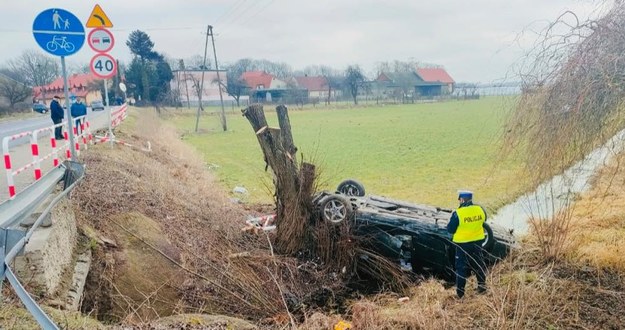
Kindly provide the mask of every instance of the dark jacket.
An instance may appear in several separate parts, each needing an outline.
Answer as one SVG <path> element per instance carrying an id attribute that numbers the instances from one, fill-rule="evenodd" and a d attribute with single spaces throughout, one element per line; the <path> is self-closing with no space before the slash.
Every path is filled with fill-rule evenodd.
<path id="1" fill-rule="evenodd" d="M 456 231 L 459 225 L 459 219 L 456 211 L 454 211 L 447 226 L 447 231 L 453 235 Z M 473 205 L 472 201 L 468 201 L 460 205 L 460 207 L 464 207 Z M 486 217 L 484 220 L 485 221 L 487 220 L 487 215 L 484 209 L 484 215 L 485 213 Z"/>
<path id="2" fill-rule="evenodd" d="M 52 100 L 51 104 L 50 105 L 51 118 L 54 119 L 63 119 L 64 117 L 64 110 L 57 100 Z"/>
<path id="3" fill-rule="evenodd" d="M 72 104 L 70 108 L 72 117 L 78 117 L 83 116 L 87 114 L 87 109 L 85 104 L 76 102 L 77 103 Z"/>

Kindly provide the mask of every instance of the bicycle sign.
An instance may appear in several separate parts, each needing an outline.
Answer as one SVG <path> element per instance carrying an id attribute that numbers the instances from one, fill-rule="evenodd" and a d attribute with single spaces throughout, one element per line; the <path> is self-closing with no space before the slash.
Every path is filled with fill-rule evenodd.
<path id="1" fill-rule="evenodd" d="M 40 47 L 49 53 L 56 56 L 68 56 L 74 54 L 81 48 L 84 43 L 85 37 L 85 31 L 83 26 L 79 19 L 74 15 L 66 10 L 55 8 L 51 8 L 40 13 L 35 19 L 33 23 L 33 36 Z"/>
<path id="2" fill-rule="evenodd" d="M 90 65 L 91 72 L 96 76 L 103 79 L 108 79 L 114 76 L 116 72 L 117 68 L 117 64 L 113 57 L 109 55 L 104 53 L 100 53 L 95 55 L 91 60 Z"/>

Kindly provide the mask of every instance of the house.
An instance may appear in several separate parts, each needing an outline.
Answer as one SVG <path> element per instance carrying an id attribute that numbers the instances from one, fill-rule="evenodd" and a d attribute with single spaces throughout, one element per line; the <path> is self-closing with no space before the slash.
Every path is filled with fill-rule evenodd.
<path id="1" fill-rule="evenodd" d="M 202 88 L 202 104 L 212 104 L 216 105 L 220 103 L 219 86 L 216 70 L 172 70 L 173 78 L 170 84 L 171 89 L 175 94 L 180 103 L 189 106 L 195 106 L 199 105 L 199 97 L 200 85 Z M 227 70 L 219 70 L 219 76 L 223 84 L 227 85 Z M 234 99 L 222 90 L 222 95 L 224 102 L 234 101 Z M 202 85 L 202 72 L 204 72 L 204 81 Z"/>
<path id="2" fill-rule="evenodd" d="M 297 85 L 293 79 L 285 80 L 279 79 L 271 74 L 263 71 L 249 71 L 243 73 L 240 78 L 248 86 L 250 98 L 255 102 L 272 102 L 295 103 L 303 103 L 307 101 L 307 91 Z"/>
<path id="3" fill-rule="evenodd" d="M 371 83 L 370 86 L 373 96 L 400 99 L 404 100 L 417 97 L 422 98 L 428 98 L 437 97 L 443 95 L 448 95 L 452 93 L 455 85 L 455 82 L 443 68 L 417 68 L 413 71 L 401 72 L 381 72 L 376 80 Z"/>
<path id="4" fill-rule="evenodd" d="M 454 90 L 455 82 L 447 72 L 442 68 L 417 68 L 416 73 L 423 81 L 425 83 L 420 95 L 432 95 L 451 94 Z M 436 89 L 439 84 L 442 84 L 440 88 L 440 92 Z M 424 87 L 428 83 L 430 87 Z"/>
<path id="5" fill-rule="evenodd" d="M 243 80 L 251 90 L 264 90 L 277 89 L 275 90 L 283 89 L 287 89 L 287 82 L 279 79 L 272 75 L 263 71 L 250 71 L 244 72 L 241 76 L 241 80 Z"/>
<path id="6" fill-rule="evenodd" d="M 71 98 L 73 96 L 81 98 L 86 104 L 88 104 L 95 100 L 102 100 L 102 96 L 98 87 L 94 83 L 99 79 L 89 72 L 88 74 L 75 74 L 68 77 L 68 90 Z M 33 88 L 33 102 L 49 105 L 54 96 L 59 96 L 61 99 L 61 104 L 64 104 L 65 100 L 63 77 L 59 77 L 49 84 L 44 86 L 37 86 Z"/>
<path id="7" fill-rule="evenodd" d="M 413 70 L 408 72 L 382 72 L 375 81 L 370 84 L 371 93 L 376 97 L 382 97 L 400 99 L 404 100 L 407 99 L 413 99 L 416 92 L 416 86 L 423 85 L 423 81 Z"/>

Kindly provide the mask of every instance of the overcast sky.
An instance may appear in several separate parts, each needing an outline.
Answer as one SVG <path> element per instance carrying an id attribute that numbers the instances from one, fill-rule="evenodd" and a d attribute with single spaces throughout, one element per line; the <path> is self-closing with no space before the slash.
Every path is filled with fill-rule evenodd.
<path id="1" fill-rule="evenodd" d="M 596 10 L 600 2 L 591 0 L 422 0 L 218 0 L 108 0 L 99 2 L 113 23 L 116 47 L 109 53 L 124 62 L 129 62 L 131 55 L 125 43 L 130 32 L 137 29 L 147 32 L 155 43 L 155 49 L 173 58 L 186 58 L 203 53 L 206 24 L 213 24 L 216 37 L 216 45 L 220 63 L 226 64 L 245 57 L 287 62 L 296 70 L 314 64 L 324 64 L 343 69 L 350 64 L 360 64 L 370 75 L 379 61 L 412 60 L 442 65 L 456 81 L 489 82 L 509 76 L 511 66 L 519 61 L 537 37 L 529 30 L 537 30 L 566 10 L 572 10 L 582 18 L 599 14 L 606 9 Z M 39 12 L 52 7 L 65 9 L 73 13 L 85 23 L 96 2 L 81 0 L 49 1 L 21 0 L 0 0 L 3 16 L 0 25 L 0 39 L 2 43 L 0 63 L 17 56 L 24 50 L 38 48 L 31 32 L 33 20 Z M 86 43 L 78 53 L 67 58 L 71 64 L 86 64 L 94 54 Z"/>

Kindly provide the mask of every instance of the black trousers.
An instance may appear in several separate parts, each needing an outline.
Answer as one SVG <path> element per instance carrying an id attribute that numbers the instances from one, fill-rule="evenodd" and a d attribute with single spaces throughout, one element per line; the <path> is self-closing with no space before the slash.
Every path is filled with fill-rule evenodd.
<path id="1" fill-rule="evenodd" d="M 55 127 L 55 137 L 58 141 L 58 139 L 62 139 L 64 138 L 62 132 L 62 125 Z M 62 122 L 62 118 L 52 118 L 53 123 L 56 125 L 56 124 L 60 124 Z"/>
<path id="2" fill-rule="evenodd" d="M 77 134 L 82 134 L 81 125 L 80 127 L 81 121 L 81 119 L 75 119 L 75 125 Z"/>
<path id="3" fill-rule="evenodd" d="M 483 256 L 482 241 L 475 241 L 477 242 L 461 243 L 457 243 L 455 259 L 456 277 L 456 283 L 457 295 L 460 297 L 464 296 L 465 290 L 466 280 L 470 274 L 469 271 L 472 271 L 477 276 L 478 284 L 478 290 L 486 290 L 486 268 Z"/>

